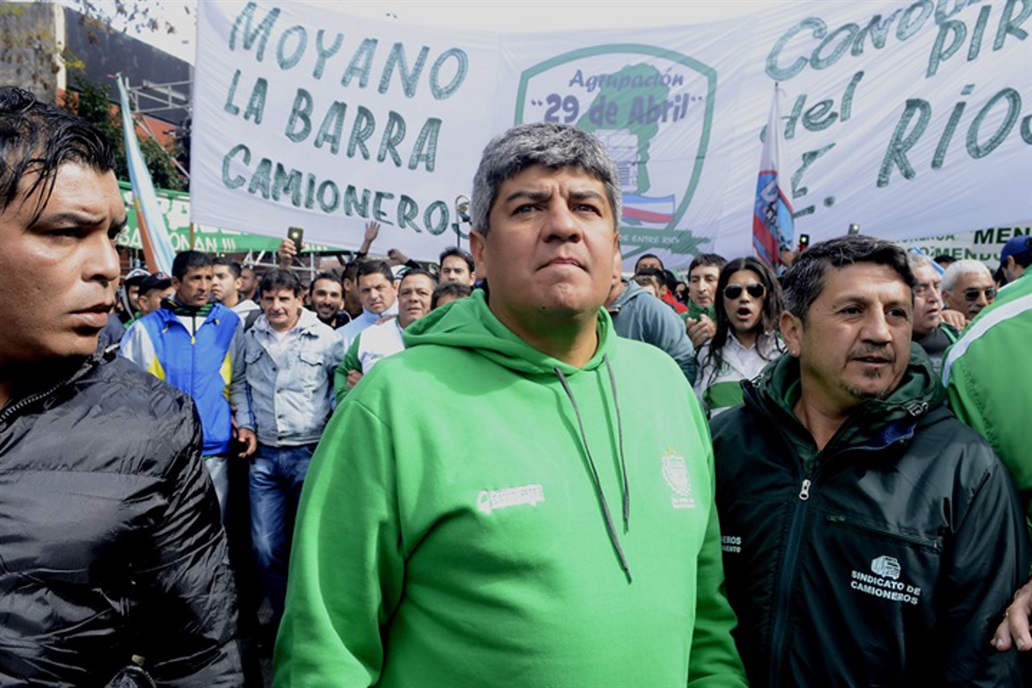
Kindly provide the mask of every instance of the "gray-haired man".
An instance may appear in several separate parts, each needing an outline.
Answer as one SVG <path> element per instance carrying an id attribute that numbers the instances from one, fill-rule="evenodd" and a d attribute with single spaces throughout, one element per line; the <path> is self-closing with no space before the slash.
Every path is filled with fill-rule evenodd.
<path id="1" fill-rule="evenodd" d="M 571 127 L 537 123 L 514 128 L 487 145 L 474 182 L 471 245 L 478 272 L 490 286 L 412 323 L 403 333 L 406 351 L 382 360 L 353 389 L 326 429 L 305 486 L 291 566 L 286 610 L 277 645 L 277 685 L 474 685 L 486 681 L 533 685 L 745 685 L 731 641 L 732 616 L 722 593 L 718 528 L 713 507 L 713 471 L 704 421 L 691 389 L 672 360 L 652 346 L 616 337 L 604 305 L 613 275 L 621 204 L 615 167 L 598 139 Z M 454 411 L 476 403 L 476 424 Z M 664 399 L 663 413 L 633 413 L 654 406 L 656 397 Z"/>

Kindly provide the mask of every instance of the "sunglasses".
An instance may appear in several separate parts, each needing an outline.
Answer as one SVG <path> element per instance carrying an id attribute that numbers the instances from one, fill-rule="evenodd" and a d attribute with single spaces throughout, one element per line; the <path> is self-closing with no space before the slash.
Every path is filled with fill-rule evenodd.
<path id="1" fill-rule="evenodd" d="M 980 294 L 984 294 L 987 300 L 988 301 L 992 301 L 997 294 L 997 289 L 992 287 L 983 289 L 974 288 L 966 289 L 964 292 L 965 301 L 973 302 L 977 300 Z"/>
<path id="2" fill-rule="evenodd" d="M 726 286 L 724 290 L 724 296 L 731 300 L 737 299 L 741 296 L 743 289 L 754 299 L 758 299 L 763 297 L 765 293 L 765 288 L 763 284 L 757 283 L 752 283 L 747 285 L 742 285 L 736 284 Z"/>

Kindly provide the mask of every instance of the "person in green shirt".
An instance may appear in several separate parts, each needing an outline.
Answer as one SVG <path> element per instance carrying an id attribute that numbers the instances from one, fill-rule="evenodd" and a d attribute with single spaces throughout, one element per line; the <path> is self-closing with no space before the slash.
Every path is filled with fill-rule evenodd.
<path id="1" fill-rule="evenodd" d="M 724 595 L 711 449 L 705 419 L 685 378 L 668 355 L 649 345 L 615 336 L 605 303 L 617 259 L 620 200 L 617 171 L 601 143 L 587 132 L 559 124 L 527 124 L 510 130 L 488 144 L 474 181 L 471 244 L 476 266 L 490 287 L 432 312 L 404 330 L 405 351 L 380 361 L 352 390 L 325 430 L 303 491 L 291 562 L 286 607 L 275 650 L 275 686 L 553 685 L 746 686 L 730 632 L 736 621 Z M 662 397 L 663 413 L 646 412 Z"/>

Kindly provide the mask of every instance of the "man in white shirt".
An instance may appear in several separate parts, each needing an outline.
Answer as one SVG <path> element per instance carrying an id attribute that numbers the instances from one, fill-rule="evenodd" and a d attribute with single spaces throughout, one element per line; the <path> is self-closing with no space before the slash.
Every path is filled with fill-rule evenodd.
<path id="1" fill-rule="evenodd" d="M 378 321 L 384 316 L 397 314 L 396 298 L 397 290 L 391 268 L 385 261 L 366 261 L 359 266 L 357 274 L 357 284 L 363 312 L 337 331 L 343 343 L 343 350 L 347 351 L 357 335 Z"/>
<path id="2" fill-rule="evenodd" d="M 407 326 L 429 313 L 436 282 L 430 273 L 421 269 L 413 269 L 404 274 L 398 288 L 398 316 L 373 325 L 355 337 L 334 375 L 334 392 L 339 404 L 347 394 L 370 369 L 381 359 L 406 349 L 401 333 Z"/>

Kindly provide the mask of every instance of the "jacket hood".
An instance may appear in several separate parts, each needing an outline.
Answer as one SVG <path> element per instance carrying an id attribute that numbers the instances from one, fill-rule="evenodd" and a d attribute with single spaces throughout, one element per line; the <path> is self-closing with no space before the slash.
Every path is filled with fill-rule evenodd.
<path id="1" fill-rule="evenodd" d="M 460 299 L 435 310 L 407 327 L 402 334 L 407 349 L 427 344 L 473 349 L 499 365 L 528 374 L 555 376 L 554 369 L 558 368 L 567 376 L 575 375 L 580 369 L 543 353 L 521 339 L 497 319 L 488 306 L 483 290 L 477 289 L 470 298 Z M 600 308 L 596 328 L 599 343 L 593 356 L 582 369 L 588 371 L 593 370 L 602 365 L 604 356 L 611 353 L 614 334 L 609 316 L 604 308 Z"/>
<path id="2" fill-rule="evenodd" d="M 622 279 L 624 284 L 624 288 L 620 294 L 613 303 L 606 308 L 610 312 L 618 311 L 632 300 L 643 295 L 650 296 L 645 290 L 635 282 L 627 279 Z"/>
<path id="3" fill-rule="evenodd" d="M 897 388 L 884 399 L 867 399 L 853 410 L 849 417 L 829 443 L 827 449 L 851 446 L 886 446 L 911 434 L 918 420 L 944 403 L 945 390 L 934 371 L 932 361 L 920 346 L 912 346 L 908 365 Z M 798 359 L 785 354 L 767 366 L 755 382 L 743 382 L 747 404 L 774 418 L 798 446 L 803 439 L 797 435 L 803 433 L 806 443 L 813 444 L 809 434 L 792 410 L 800 395 L 800 365 Z"/>

